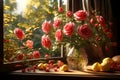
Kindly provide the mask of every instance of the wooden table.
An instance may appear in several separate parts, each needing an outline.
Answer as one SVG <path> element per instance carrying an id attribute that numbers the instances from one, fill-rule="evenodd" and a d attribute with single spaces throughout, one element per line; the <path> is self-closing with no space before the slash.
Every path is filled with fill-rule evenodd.
<path id="1" fill-rule="evenodd" d="M 52 70 L 49 71 L 51 72 L 47 72 L 40 70 L 36 70 L 34 73 L 33 71 L 29 72 L 22 73 L 21 70 L 17 70 L 9 73 L 6 74 L 10 76 L 10 78 L 17 80 L 31 80 L 29 79 L 34 80 L 46 80 L 44 79 L 49 80 L 62 80 L 60 79 L 65 80 L 65 79 L 70 80 L 81 79 L 81 80 L 85 79 L 86 80 L 96 80 L 107 79 L 111 80 L 110 79 L 118 80 L 116 79 L 120 80 L 120 71 L 112 72 L 100 72 L 86 71 L 88 70 L 84 71 L 72 70 L 67 71 L 69 72 L 58 71 L 60 72 L 55 72 Z"/>

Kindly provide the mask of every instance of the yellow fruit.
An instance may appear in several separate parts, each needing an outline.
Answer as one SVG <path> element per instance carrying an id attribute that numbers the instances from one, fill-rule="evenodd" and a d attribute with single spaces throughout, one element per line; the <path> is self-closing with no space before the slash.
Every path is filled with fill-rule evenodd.
<path id="1" fill-rule="evenodd" d="M 106 58 L 104 58 L 102 62 L 103 63 L 107 63 L 105 64 L 109 63 L 108 64 L 114 63 L 113 62 L 112 58 L 108 57 Z"/>
<path id="2" fill-rule="evenodd" d="M 38 69 L 43 70 L 44 69 L 44 65 L 45 64 L 41 63 L 39 64 L 38 65 Z"/>
<path id="3" fill-rule="evenodd" d="M 101 69 L 101 64 L 99 62 L 95 62 L 92 66 L 92 70 L 96 72 L 100 71 Z"/>
<path id="4" fill-rule="evenodd" d="M 109 71 L 110 69 L 110 63 L 104 63 L 106 62 L 102 63 L 101 64 L 101 71 Z"/>
<path id="5" fill-rule="evenodd" d="M 48 65 L 49 64 L 45 63 L 43 64 L 44 68 L 45 69 Z"/>
<path id="6" fill-rule="evenodd" d="M 60 71 L 68 71 L 69 69 L 68 70 L 68 65 L 64 64 L 64 65 L 60 67 Z"/>

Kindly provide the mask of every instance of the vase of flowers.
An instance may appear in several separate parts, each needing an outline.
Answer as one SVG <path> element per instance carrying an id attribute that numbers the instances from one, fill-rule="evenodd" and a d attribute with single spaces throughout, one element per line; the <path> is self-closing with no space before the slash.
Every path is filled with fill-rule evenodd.
<path id="1" fill-rule="evenodd" d="M 72 47 L 74 47 L 74 49 L 69 50 L 67 54 L 68 56 L 72 58 L 76 56 L 76 59 L 71 59 L 75 61 L 75 63 L 79 65 L 80 66 L 76 68 L 74 64 L 72 65 L 73 62 L 69 63 L 72 60 L 68 58 L 67 57 L 68 63 L 68 66 L 69 64 L 71 68 L 72 67 L 76 69 L 81 69 L 83 68 L 79 68 L 82 64 L 78 63 L 81 62 L 85 63 L 84 64 L 85 65 L 87 64 L 87 60 L 84 62 L 83 58 L 88 58 L 86 57 L 81 57 L 81 54 L 86 53 L 82 50 L 79 49 L 84 49 L 85 47 L 89 45 L 98 46 L 102 46 L 104 44 L 105 47 L 103 48 L 109 48 L 109 47 L 114 45 L 114 41 L 111 40 L 112 36 L 111 24 L 109 24 L 109 22 L 104 20 L 104 18 L 100 15 L 96 14 L 95 12 L 89 16 L 88 15 L 87 11 L 83 10 L 79 10 L 74 13 L 70 11 L 63 11 L 65 10 L 61 7 L 58 8 L 58 11 L 55 11 L 55 16 L 53 20 L 49 21 L 45 20 L 42 24 L 42 30 L 44 34 L 41 39 L 41 43 L 44 48 L 50 49 L 54 49 L 61 45 Z M 100 53 L 95 53 L 98 54 Z M 71 51 L 72 50 L 74 51 Z"/>
<path id="2" fill-rule="evenodd" d="M 66 57 L 68 65 L 70 69 L 79 70 L 85 70 L 86 67 L 88 63 L 88 60 L 86 52 L 84 48 L 75 49 L 74 47 L 70 48 L 68 49 L 70 49 L 67 55 L 67 59 Z"/>

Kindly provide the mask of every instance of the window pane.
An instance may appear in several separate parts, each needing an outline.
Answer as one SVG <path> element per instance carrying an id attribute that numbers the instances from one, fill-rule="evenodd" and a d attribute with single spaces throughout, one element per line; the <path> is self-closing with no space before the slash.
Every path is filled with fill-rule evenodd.
<path id="1" fill-rule="evenodd" d="M 55 12 L 54 11 L 58 9 L 58 4 L 57 0 L 4 0 L 4 28 L 3 26 L 4 32 L 4 60 L 5 64 L 7 62 L 19 61 L 28 59 L 32 59 L 50 57 L 61 57 L 61 46 L 57 46 L 53 48 L 49 49 L 49 50 L 44 48 L 41 43 L 41 37 L 43 36 L 43 32 L 41 28 L 42 28 L 42 24 L 45 20 L 48 21 L 52 20 Z M 54 21 L 50 21 L 52 22 Z M 54 42 L 53 40 L 52 42 Z"/>

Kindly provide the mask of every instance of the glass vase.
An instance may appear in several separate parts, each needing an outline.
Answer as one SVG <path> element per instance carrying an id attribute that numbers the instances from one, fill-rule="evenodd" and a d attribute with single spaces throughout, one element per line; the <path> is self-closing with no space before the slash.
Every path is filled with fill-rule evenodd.
<path id="1" fill-rule="evenodd" d="M 67 59 L 66 57 L 68 65 L 70 69 L 75 70 L 79 70 L 84 71 L 88 63 L 88 60 L 86 52 L 84 48 L 77 49 L 76 50 L 73 46 L 69 51 L 67 55 Z"/>

